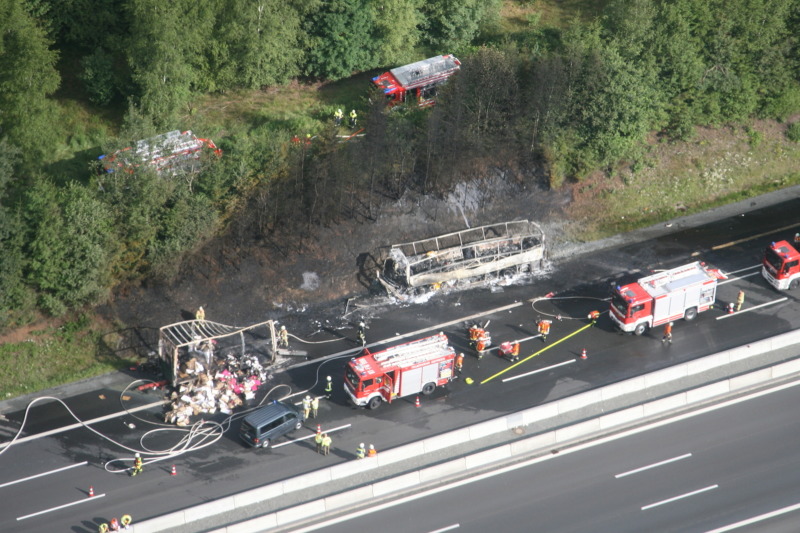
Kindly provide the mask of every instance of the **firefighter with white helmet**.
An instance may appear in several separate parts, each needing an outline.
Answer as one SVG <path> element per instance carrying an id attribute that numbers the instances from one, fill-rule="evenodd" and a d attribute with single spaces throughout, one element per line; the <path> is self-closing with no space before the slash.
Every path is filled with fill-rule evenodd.
<path id="1" fill-rule="evenodd" d="M 365 346 L 366 342 L 365 332 L 366 326 L 364 322 L 360 321 L 358 325 L 358 334 L 359 342 L 360 340 L 362 346 Z"/>
<path id="2" fill-rule="evenodd" d="M 311 410 L 312 400 L 310 396 L 306 395 L 302 402 L 304 413 L 304 417 L 305 419 L 309 419 Z"/>
<path id="3" fill-rule="evenodd" d="M 133 467 L 131 471 L 131 476 L 135 476 L 142 472 L 143 466 L 143 462 L 140 455 L 137 451 L 135 454 L 134 463 Z"/>
<path id="4" fill-rule="evenodd" d="M 356 455 L 357 459 L 361 459 L 365 458 L 366 454 L 366 451 L 364 443 L 360 443 L 356 451 Z"/>
<path id="5" fill-rule="evenodd" d="M 279 332 L 279 339 L 281 347 L 287 348 L 288 346 L 288 332 L 285 326 L 286 325 L 282 325 Z"/>
<path id="6" fill-rule="evenodd" d="M 340 126 L 343 120 L 344 114 L 342 109 L 338 108 L 334 114 L 334 117 L 336 126 Z"/>

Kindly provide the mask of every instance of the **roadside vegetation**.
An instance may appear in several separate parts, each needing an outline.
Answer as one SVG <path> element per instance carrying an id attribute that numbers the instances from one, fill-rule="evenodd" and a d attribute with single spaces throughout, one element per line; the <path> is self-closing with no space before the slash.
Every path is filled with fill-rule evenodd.
<path id="1" fill-rule="evenodd" d="M 120 1 L 78 0 L 13 0 L 0 6 L 0 70 L 5 74 L 0 90 L 0 328 L 7 341 L 0 350 L 1 391 L 20 391 L 86 376 L 130 364 L 108 356 L 93 320 L 91 309 L 127 287 L 155 280 L 168 283 L 206 242 L 227 232 L 243 240 L 266 240 L 282 234 L 301 241 L 320 226 L 353 219 L 368 223 L 379 215 L 382 204 L 408 192 L 442 196 L 463 180 L 481 179 L 492 168 L 509 169 L 534 185 L 573 189 L 572 218 L 583 229 L 572 238 L 592 239 L 800 183 L 800 44 L 800 3 L 796 0 L 707 1 L 619 0 L 316 0 Z M 165 178 L 141 167 L 131 174 L 99 172 L 97 157 L 130 146 L 138 140 L 178 128 L 216 141 L 224 156 L 204 158 L 202 173 Z M 389 112 L 380 94 L 369 91 L 369 78 L 389 68 L 441 53 L 454 53 L 462 62 L 462 72 L 441 89 L 437 106 L 429 111 L 409 106 Z M 366 135 L 357 142 L 341 142 L 352 130 L 333 126 L 332 114 L 338 108 L 357 110 Z M 41 369 L 55 359 L 66 364 L 51 376 L 27 377 L 25 369 Z M 44 320 L 52 326 L 38 334 L 21 335 L 22 327 Z M 290 144 L 293 135 L 314 135 L 312 146 Z M 81 325 L 68 339 L 61 333 L 66 324 Z"/>

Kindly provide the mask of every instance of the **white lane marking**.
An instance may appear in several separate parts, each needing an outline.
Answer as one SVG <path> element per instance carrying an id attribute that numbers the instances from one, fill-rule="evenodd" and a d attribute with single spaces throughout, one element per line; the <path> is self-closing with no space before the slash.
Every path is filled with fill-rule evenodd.
<path id="1" fill-rule="evenodd" d="M 754 273 L 746 274 L 741 276 L 729 278 L 726 280 L 718 282 L 718 285 L 722 285 L 743 279 L 748 277 L 755 276 L 760 274 L 760 272 L 752 272 Z"/>
<path id="2" fill-rule="evenodd" d="M 777 300 L 772 301 L 761 304 L 756 306 L 750 307 L 745 308 L 739 311 L 732 313 L 728 313 L 724 315 L 716 317 L 716 320 L 719 320 L 728 318 L 761 308 L 779 303 L 788 300 L 788 296 Z"/>
<path id="3" fill-rule="evenodd" d="M 735 274 L 745 271 L 755 269 L 760 269 L 762 265 L 761 263 L 755 265 L 747 267 L 734 271 L 725 273 L 726 275 Z"/>
<path id="4" fill-rule="evenodd" d="M 36 478 L 41 477 L 59 472 L 80 466 L 87 465 L 88 461 L 83 462 L 71 465 L 35 475 L 1 484 L 0 483 L 0 488 L 31 480 Z"/>
<path id="5" fill-rule="evenodd" d="M 793 512 L 800 509 L 800 503 L 796 504 L 779 509 L 731 524 L 706 532 L 709 533 L 722 533 L 736 529 L 779 516 L 788 513 Z"/>
<path id="6" fill-rule="evenodd" d="M 313 433 L 313 434 L 303 437 L 284 442 L 273 446 L 270 448 L 278 448 L 290 444 L 306 440 L 315 437 L 317 433 Z M 348 424 L 334 428 L 322 431 L 322 433 L 330 433 L 351 427 L 351 424 Z"/>
<path id="7" fill-rule="evenodd" d="M 460 524 L 452 524 L 454 525 L 449 526 L 429 532 L 430 533 L 441 533 L 452 530 L 460 528 Z"/>
<path id="8" fill-rule="evenodd" d="M 82 423 L 75 423 L 70 425 L 21 438 L 15 440 L 14 444 L 30 441 L 82 427 L 85 425 L 90 425 L 129 414 L 145 410 L 162 405 L 168 401 L 163 400 L 157 402 L 107 415 L 100 417 Z M 11 444 L 10 440 L 9 442 L 0 443 L 0 450 Z"/>
<path id="9" fill-rule="evenodd" d="M 715 484 L 701 489 L 680 495 L 644 506 L 641 509 L 642 511 L 683 499 L 705 492 L 718 488 L 718 485 Z"/>
<path id="10" fill-rule="evenodd" d="M 501 381 L 504 382 L 511 381 L 517 379 L 552 369 L 558 367 L 566 365 L 573 363 L 577 361 L 576 359 L 572 359 L 556 364 L 519 375 L 504 379 Z"/>
<path id="11" fill-rule="evenodd" d="M 632 470 L 615 475 L 617 479 L 624 477 L 654 468 L 674 462 L 687 458 L 692 456 L 691 452 L 683 455 L 662 461 L 648 465 Z"/>
<path id="12" fill-rule="evenodd" d="M 292 533 L 306 533 L 334 525 L 433 495 L 516 470 L 554 459 L 654 429 L 753 399 L 800 385 L 800 379 L 768 389 L 759 391 L 749 395 L 712 405 L 703 408 L 612 435 L 573 446 L 560 449 L 558 454 L 548 454 L 472 477 L 385 503 L 371 506 L 369 508 L 325 521 L 295 531 Z"/>
<path id="13" fill-rule="evenodd" d="M 92 501 L 107 496 L 104 492 L 103 494 L 99 494 L 66 504 L 48 509 L 27 515 L 21 517 L 17 517 L 16 521 L 20 521 L 29 518 L 37 516 L 50 512 L 58 510 L 75 505 Z"/>

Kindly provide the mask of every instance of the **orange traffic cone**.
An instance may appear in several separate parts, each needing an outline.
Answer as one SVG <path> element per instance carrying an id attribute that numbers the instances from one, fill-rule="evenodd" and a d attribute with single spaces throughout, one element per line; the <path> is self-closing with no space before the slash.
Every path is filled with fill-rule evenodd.
<path id="1" fill-rule="evenodd" d="M 587 359 L 587 353 L 585 348 L 583 348 L 581 354 L 581 359 Z"/>
<path id="2" fill-rule="evenodd" d="M 90 486 L 88 496 L 93 498 L 94 494 L 93 486 Z"/>
<path id="3" fill-rule="evenodd" d="M 175 465 L 172 465 L 171 471 L 171 475 L 174 476 L 178 475 L 177 474 L 176 467 Z"/>
<path id="4" fill-rule="evenodd" d="M 415 407 L 421 407 L 419 396 L 417 396 L 415 402 Z"/>

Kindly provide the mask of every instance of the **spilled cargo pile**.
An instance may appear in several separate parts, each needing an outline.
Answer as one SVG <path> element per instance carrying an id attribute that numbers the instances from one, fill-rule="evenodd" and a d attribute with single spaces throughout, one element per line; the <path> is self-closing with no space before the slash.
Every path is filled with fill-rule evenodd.
<path id="1" fill-rule="evenodd" d="M 248 354 L 238 357 L 230 354 L 224 357 L 209 357 L 204 362 L 195 356 L 181 365 L 181 373 L 197 379 L 183 383 L 169 395 L 168 409 L 164 416 L 164 422 L 183 426 L 191 425 L 191 417 L 203 413 L 214 414 L 218 411 L 224 414 L 231 414 L 235 408 L 243 405 L 244 401 L 254 399 L 257 390 L 266 379 L 266 373 L 257 356 Z"/>

